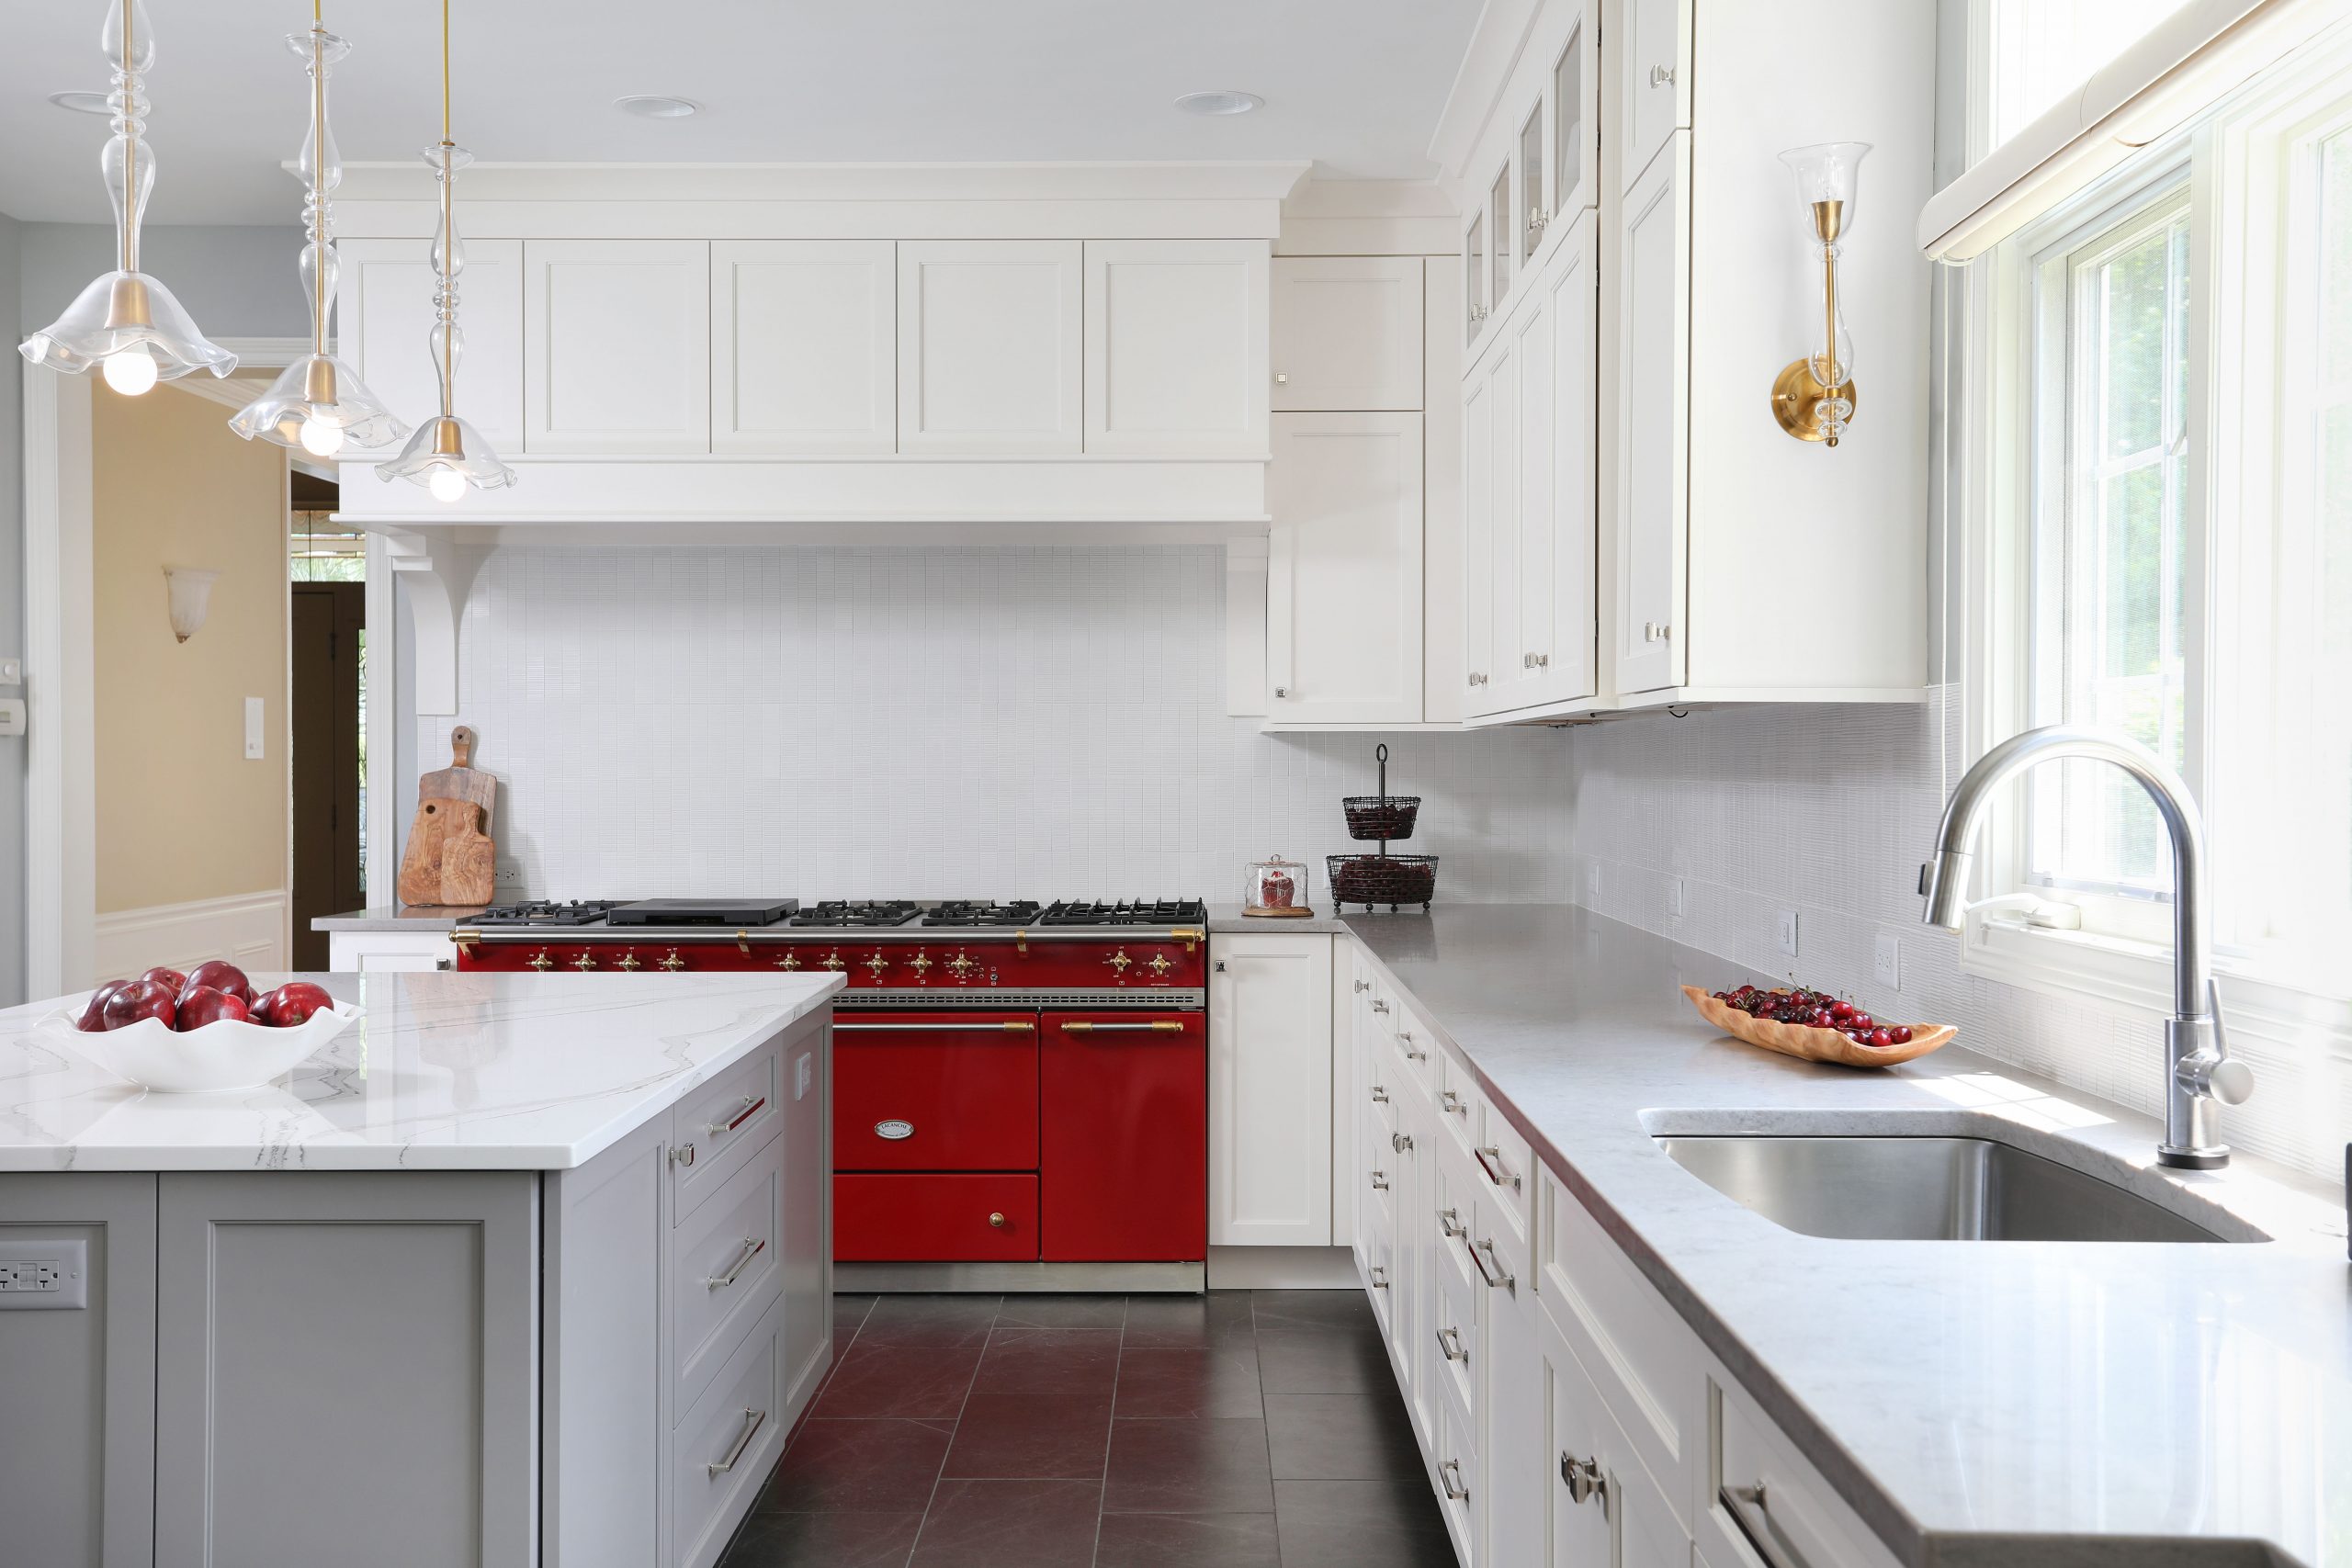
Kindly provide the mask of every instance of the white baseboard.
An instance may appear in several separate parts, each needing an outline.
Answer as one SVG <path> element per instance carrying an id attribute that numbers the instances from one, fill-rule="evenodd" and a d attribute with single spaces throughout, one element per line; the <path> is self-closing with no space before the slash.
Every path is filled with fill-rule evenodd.
<path id="1" fill-rule="evenodd" d="M 97 914 L 95 925 L 93 983 L 135 975 L 158 964 L 183 970 L 209 958 L 225 958 L 250 971 L 271 971 L 288 968 L 286 944 L 287 891 L 279 890 Z"/>
<path id="2" fill-rule="evenodd" d="M 1211 1246 L 1206 1265 L 1208 1288 L 1215 1290 L 1241 1289 L 1302 1289 L 1362 1290 L 1363 1283 L 1355 1269 L 1351 1248 L 1344 1247 Z"/>

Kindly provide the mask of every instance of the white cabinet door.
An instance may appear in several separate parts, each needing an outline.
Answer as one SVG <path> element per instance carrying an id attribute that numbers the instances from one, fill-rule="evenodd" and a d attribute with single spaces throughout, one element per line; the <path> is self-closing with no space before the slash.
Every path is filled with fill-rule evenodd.
<path id="1" fill-rule="evenodd" d="M 661 240 L 533 240 L 525 243 L 525 450 L 529 453 L 656 455 L 707 452 L 710 448 L 710 265 L 708 242 Z"/>
<path id="2" fill-rule="evenodd" d="M 742 454 L 888 454 L 897 446 L 896 246 L 890 241 L 718 241 L 711 244 L 712 451 Z"/>
<path id="3" fill-rule="evenodd" d="M 1463 382 L 1463 434 L 1461 453 L 1463 507 L 1463 604 L 1461 625 L 1466 662 L 1464 713 L 1474 717 L 1497 711 L 1489 649 L 1487 607 L 1494 575 L 1494 531 L 1498 524 L 1493 464 L 1495 439 L 1493 386 L 1487 365 L 1482 362 Z"/>
<path id="4" fill-rule="evenodd" d="M 338 931 L 330 933 L 330 971 L 339 973 L 429 972 L 455 967 L 456 947 L 446 931 L 397 932 Z"/>
<path id="5" fill-rule="evenodd" d="M 1616 1418 L 1566 1342 L 1546 1328 L 1541 1333 L 1542 1379 L 1550 1405 L 1541 1483 L 1549 1491 L 1549 1553 L 1521 1560 L 1557 1568 L 1690 1568 L 1693 1543 L 1673 1509 L 1630 1447 Z"/>
<path id="6" fill-rule="evenodd" d="M 1424 264 L 1419 257 L 1276 257 L 1272 264 L 1272 409 L 1277 412 L 1409 412 L 1424 408 Z"/>
<path id="7" fill-rule="evenodd" d="M 1621 88 L 1613 122 L 1618 130 L 1621 188 L 1628 191 L 1640 181 L 1675 130 L 1691 126 L 1691 0 L 1628 0 L 1623 6 L 1627 31 L 1621 48 Z"/>
<path id="8" fill-rule="evenodd" d="M 1523 649 L 1520 639 L 1521 515 L 1521 383 L 1519 343 L 1507 325 L 1497 333 L 1487 355 L 1487 398 L 1492 431 L 1487 451 L 1488 502 L 1491 513 L 1486 578 L 1468 581 L 1468 641 L 1474 666 L 1488 677 L 1480 689 L 1481 711 L 1497 712 L 1519 705 Z"/>
<path id="9" fill-rule="evenodd" d="M 1597 692 L 1597 575 L 1598 310 L 1597 221 L 1589 210 L 1561 224 L 1567 231 L 1553 253 L 1539 288 L 1549 337 L 1544 350 L 1549 374 L 1544 423 L 1548 465 L 1544 483 L 1549 513 L 1535 522 L 1543 553 L 1540 575 L 1532 554 L 1526 560 L 1530 624 L 1522 638 L 1542 660 L 1529 692 L 1532 701 L 1550 703 L 1589 697 Z"/>
<path id="10" fill-rule="evenodd" d="M 1495 557 L 1510 570 L 1493 583 L 1495 636 L 1509 641 L 1493 645 L 1495 701 L 1500 708 L 1522 707 L 1538 700 L 1547 682 L 1553 640 L 1554 598 L 1554 457 L 1557 437 L 1555 423 L 1554 336 L 1548 294 L 1539 287 L 1528 290 L 1505 328 L 1514 378 L 1517 425 L 1512 440 L 1514 508 L 1498 531 L 1510 536 Z"/>
<path id="11" fill-rule="evenodd" d="M 1547 1473 L 1554 1469 L 1547 1439 L 1549 1418 L 1546 1399 L 1551 1373 L 1538 1343 L 1539 1316 L 1530 1281 L 1521 1280 L 1517 1292 L 1488 1291 L 1487 1331 L 1481 1336 L 1487 1427 L 1480 1436 L 1480 1450 L 1485 1459 L 1487 1559 L 1490 1562 L 1536 1568 L 1546 1563 Z"/>
<path id="12" fill-rule="evenodd" d="M 1212 940 L 1210 988 L 1210 1244 L 1326 1246 L 1331 1238 L 1330 1152 L 1333 1056 L 1332 938 L 1328 934 L 1219 935 Z"/>
<path id="13" fill-rule="evenodd" d="M 1268 490 L 1273 518 L 1268 590 L 1269 713 L 1277 721 L 1349 723 L 1419 722 L 1421 716 L 1423 600 L 1421 415 L 1388 413 L 1283 414 L 1275 419 Z"/>
<path id="14" fill-rule="evenodd" d="M 1618 693 L 1638 693 L 1682 684 L 1689 637 L 1683 615 L 1688 508 L 1690 289 L 1689 134 L 1677 131 L 1670 145 L 1620 206 L 1616 297 L 1620 341 L 1613 513 L 1614 545 L 1610 682 Z"/>
<path id="15" fill-rule="evenodd" d="M 435 319 L 435 277 L 427 240 L 354 239 L 338 243 L 340 267 L 337 350 L 392 412 L 413 427 L 439 412 L 439 384 L 428 337 Z M 455 379 L 457 410 L 503 456 L 523 450 L 523 243 L 515 239 L 482 239 L 465 243 L 466 263 L 458 281 L 463 346 Z M 397 448 L 345 456 L 355 461 L 381 462 Z"/>
<path id="16" fill-rule="evenodd" d="M 1269 247 L 1259 241 L 1190 240 L 1182 241 L 1090 241 L 1085 243 L 1086 451 L 1098 454 L 1258 457 L 1267 450 L 1269 406 Z"/>
<path id="17" fill-rule="evenodd" d="M 927 241 L 899 243 L 899 447 L 906 453 L 1077 454 L 1082 446 L 1082 243 L 1076 241 Z"/>

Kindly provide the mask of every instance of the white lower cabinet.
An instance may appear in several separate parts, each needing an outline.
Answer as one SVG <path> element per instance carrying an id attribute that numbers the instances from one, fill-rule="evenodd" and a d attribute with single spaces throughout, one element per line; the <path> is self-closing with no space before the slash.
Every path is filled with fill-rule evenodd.
<path id="1" fill-rule="evenodd" d="M 331 931 L 329 969 L 334 973 L 426 972 L 455 967 L 455 947 L 447 931 Z"/>
<path id="2" fill-rule="evenodd" d="M 1332 936 L 1272 931 L 1213 937 L 1209 989 L 1210 1085 L 1209 1241 L 1214 1246 L 1327 1246 L 1333 1235 L 1330 1150 L 1333 1060 Z"/>

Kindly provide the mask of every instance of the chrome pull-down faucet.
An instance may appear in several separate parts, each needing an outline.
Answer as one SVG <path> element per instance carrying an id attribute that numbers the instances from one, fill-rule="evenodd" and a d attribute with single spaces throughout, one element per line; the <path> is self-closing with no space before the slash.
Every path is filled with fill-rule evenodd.
<path id="1" fill-rule="evenodd" d="M 2203 832 L 2195 804 L 2183 780 L 2154 753 L 2126 736 L 2086 727 L 2061 725 L 2028 730 L 1994 747 L 1962 777 L 1947 803 L 1933 860 L 1921 867 L 1919 890 L 1927 898 L 1926 922 L 1955 931 L 1964 929 L 1973 842 L 1990 797 L 1996 786 L 2038 762 L 2073 759 L 2102 761 L 2121 768 L 2141 784 L 2154 802 L 2170 840 L 2174 875 L 2175 953 L 2174 1014 L 2165 1023 L 2165 1136 L 2156 1154 L 2160 1165 L 2209 1170 L 2227 1165 L 2230 1149 L 2216 1135 L 2217 1104 L 2240 1104 L 2253 1093 L 2254 1077 L 2248 1066 L 2229 1056 L 2211 963 Z"/>

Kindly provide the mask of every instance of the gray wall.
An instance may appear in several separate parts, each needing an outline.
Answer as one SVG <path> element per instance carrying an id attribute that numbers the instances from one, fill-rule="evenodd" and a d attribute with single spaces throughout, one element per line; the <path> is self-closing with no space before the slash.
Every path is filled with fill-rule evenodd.
<path id="1" fill-rule="evenodd" d="M 149 226 L 142 238 L 141 269 L 164 282 L 209 337 L 307 336 L 311 327 L 297 269 L 302 234 L 293 226 Z M 17 224 L 21 236 L 20 323 L 27 332 L 51 321 L 93 277 L 115 266 L 115 232 L 109 225 Z"/>
<path id="2" fill-rule="evenodd" d="M 0 657 L 19 657 L 24 649 L 25 618 L 22 510 L 21 377 L 34 372 L 12 353 L 0 368 L 0 582 L 8 585 L 0 593 Z M 25 999 L 25 790 L 27 743 L 23 739 L 0 739 L 0 1004 L 12 1005 Z M 0 214 L 0 306 L 11 306 L 20 296 L 20 242 L 27 226 Z M 0 688 L 0 696 L 22 697 L 20 688 Z"/>

